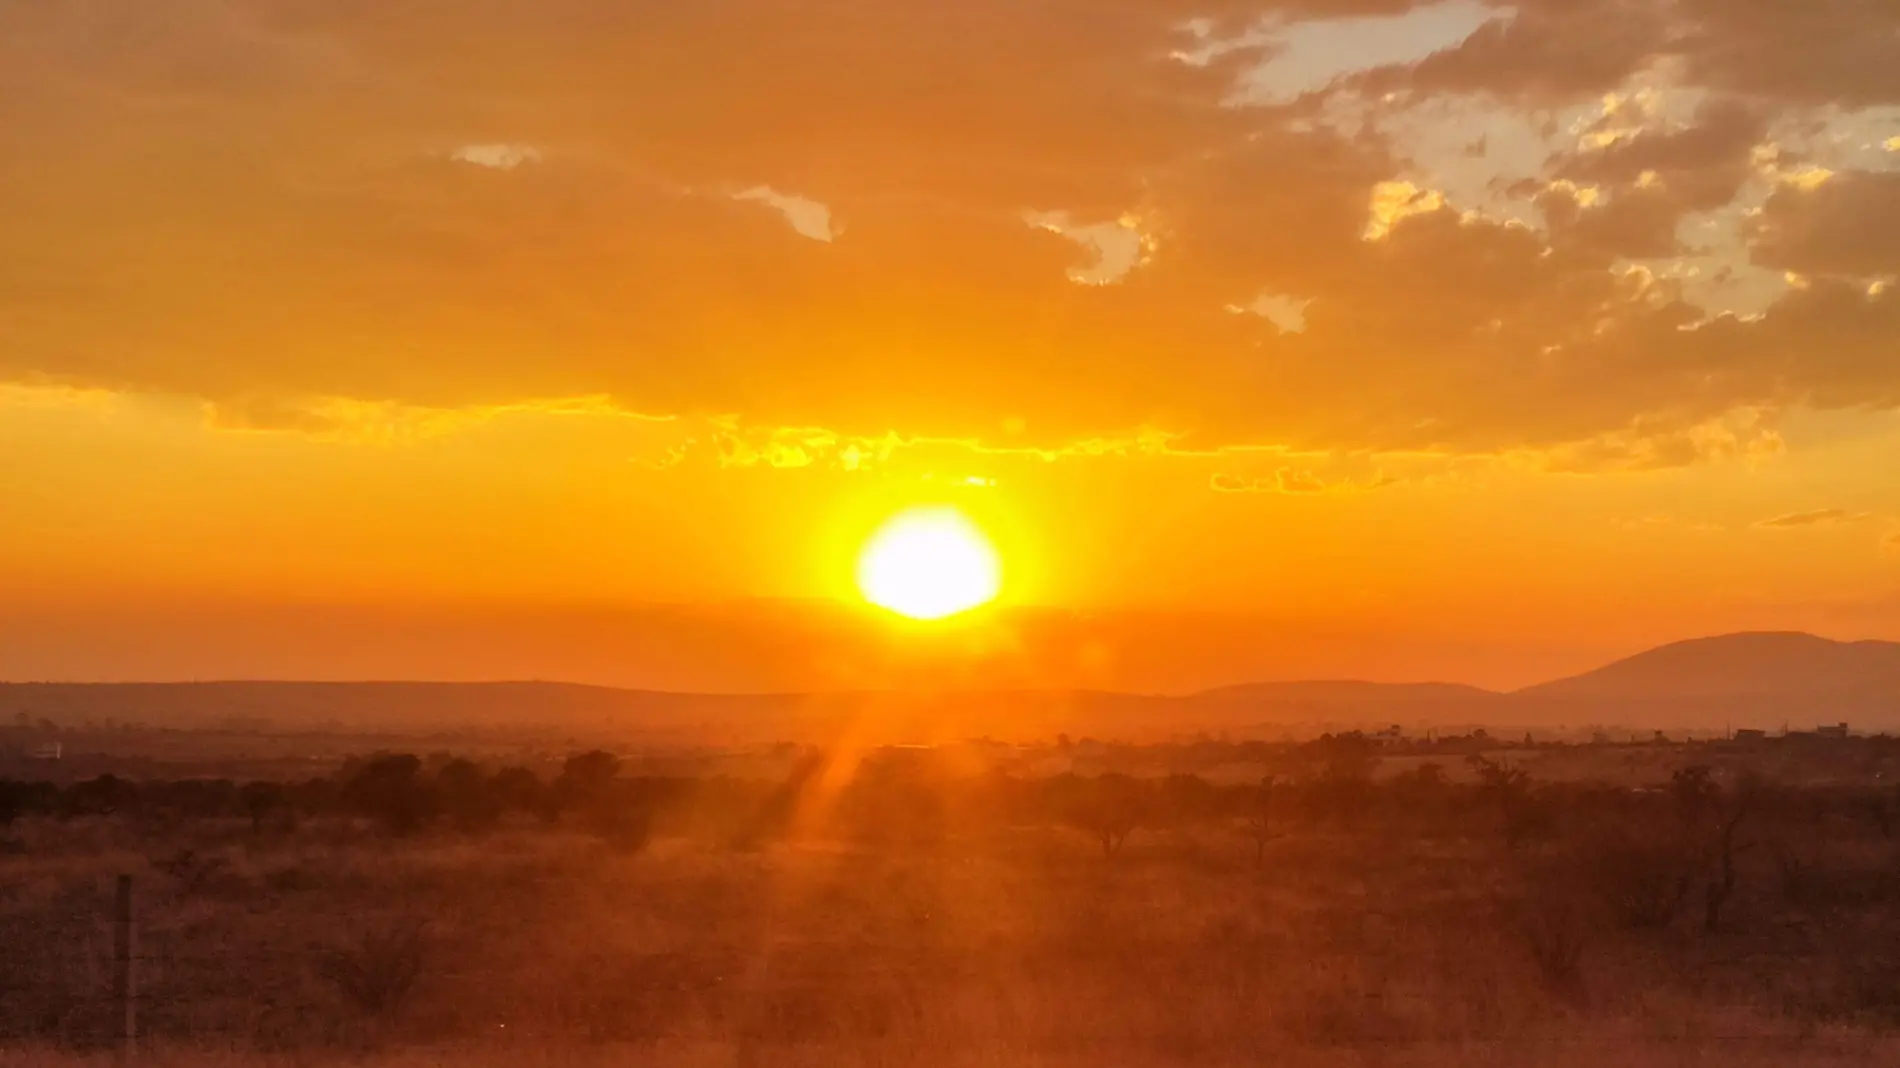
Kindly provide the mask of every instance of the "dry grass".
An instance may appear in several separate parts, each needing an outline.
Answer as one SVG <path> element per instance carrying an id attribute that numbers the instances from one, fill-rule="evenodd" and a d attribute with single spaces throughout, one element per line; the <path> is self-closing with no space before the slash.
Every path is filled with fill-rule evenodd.
<path id="1" fill-rule="evenodd" d="M 328 1068 L 345 1063 L 353 1068 L 770 1068 L 1138 1068 L 1157 1068 L 1183 1062 L 1161 1057 L 1104 1050 L 1052 1055 L 1001 1050 L 946 1052 L 925 1047 L 864 1044 L 753 1048 L 722 1044 L 604 1045 L 573 1047 L 461 1048 L 414 1049 L 362 1056 L 265 1054 L 201 1048 L 146 1051 L 136 1062 L 146 1068 Z M 1501 1064 L 1520 1068 L 1688 1068 L 1808 1068 L 1895 1063 L 1900 1046 L 1860 1042 L 1790 1046 L 1711 1042 L 1696 1047 L 1584 1039 L 1529 1048 L 1521 1044 L 1418 1047 L 1395 1051 L 1287 1049 L 1274 1051 L 1265 1061 L 1286 1068 L 1466 1068 Z M 29 1050 L 0 1052 L 0 1068 L 107 1068 L 118 1063 L 112 1055 Z M 1196 1068 L 1253 1068 L 1261 1058 L 1195 1059 Z"/>
<path id="2" fill-rule="evenodd" d="M 523 825 L 486 836 L 387 841 L 340 823 L 257 837 L 236 821 L 150 833 L 104 820 L 22 827 L 33 851 L 0 862 L 0 1068 L 84 1064 L 110 1033 L 106 909 L 115 872 L 139 873 L 144 921 L 144 1019 L 155 1065 L 591 1065 L 1217 1066 L 1233 1064 L 1814 1065 L 1900 1061 L 1883 1008 L 1883 960 L 1866 954 L 1887 932 L 1892 905 L 1882 896 L 1820 915 L 1788 904 L 1764 848 L 1722 935 L 1628 930 L 1590 910 L 1555 846 L 1536 864 L 1490 840 L 1382 829 L 1294 828 L 1255 869 L 1252 843 L 1239 833 L 1142 831 L 1113 862 L 1081 835 L 1045 827 L 960 836 L 931 847 L 861 847 L 822 837 L 745 852 L 675 837 L 631 858 L 584 834 Z M 325 979 L 324 964 L 371 932 L 424 919 L 430 935 L 414 991 L 387 1015 L 365 1013 Z M 1860 841 L 1805 853 L 1811 864 L 1893 864 L 1887 846 Z M 185 878 L 150 863 L 183 851 L 220 860 L 204 878 Z"/>

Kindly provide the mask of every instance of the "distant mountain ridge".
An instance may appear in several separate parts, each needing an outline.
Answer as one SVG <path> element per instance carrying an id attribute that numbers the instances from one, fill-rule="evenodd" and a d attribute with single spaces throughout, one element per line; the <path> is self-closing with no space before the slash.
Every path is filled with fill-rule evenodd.
<path id="1" fill-rule="evenodd" d="M 1880 641 L 1839 642 L 1800 632 L 1748 632 L 1676 642 L 1646 651 L 1580 675 L 1536 685 L 1517 691 L 1518 696 L 1611 697 L 1652 699 L 1674 697 L 1706 697 L 1737 694 L 1783 694 L 1818 693 L 1900 685 L 1900 643 Z"/>
<path id="2" fill-rule="evenodd" d="M 1750 632 L 1686 640 L 1648 650 L 1582 674 L 1503 693 L 1455 683 L 1382 683 L 1354 680 L 1263 682 L 1220 687 L 1184 696 L 1009 690 L 912 693 L 708 694 L 633 690 L 555 682 L 436 683 L 410 682 L 0 683 L 0 722 L 43 717 L 62 723 L 118 721 L 177 727 L 256 724 L 283 728 L 450 732 L 461 729 L 614 732 L 661 738 L 725 741 L 855 737 L 865 741 L 990 736 L 1002 738 L 1050 737 L 1059 732 L 1126 738 L 1323 723 L 1540 727 L 1604 724 L 1700 729 L 1848 721 L 1868 729 L 1900 728 L 1900 642 L 1840 642 L 1803 633 Z"/>

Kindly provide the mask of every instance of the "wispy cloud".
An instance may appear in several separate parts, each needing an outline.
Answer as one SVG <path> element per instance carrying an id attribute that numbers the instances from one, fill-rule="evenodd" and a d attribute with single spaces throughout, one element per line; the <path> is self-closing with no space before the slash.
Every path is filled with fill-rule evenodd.
<path id="1" fill-rule="evenodd" d="M 1791 529 L 1861 522 L 1872 518 L 1872 514 L 1865 512 L 1854 513 L 1838 508 L 1830 508 L 1786 514 L 1759 521 L 1756 526 L 1767 529 Z"/>
<path id="2" fill-rule="evenodd" d="M 512 170 L 525 165 L 543 162 L 544 156 L 540 149 L 532 145 L 505 143 L 487 143 L 460 146 L 449 153 L 449 158 L 454 161 L 496 170 Z"/>
<path id="3" fill-rule="evenodd" d="M 1372 492 L 1398 484 L 1402 479 L 1381 472 L 1361 480 L 1346 478 L 1328 479 L 1311 470 L 1299 468 L 1281 468 L 1266 476 L 1248 476 L 1231 473 L 1217 473 L 1210 478 L 1210 488 L 1221 493 L 1270 493 L 1296 496 L 1319 495 L 1345 495 Z"/>
<path id="4" fill-rule="evenodd" d="M 734 200 L 763 203 L 777 210 L 797 234 L 813 240 L 830 243 L 837 235 L 829 205 L 806 197 L 782 193 L 768 186 L 758 186 L 732 195 Z"/>

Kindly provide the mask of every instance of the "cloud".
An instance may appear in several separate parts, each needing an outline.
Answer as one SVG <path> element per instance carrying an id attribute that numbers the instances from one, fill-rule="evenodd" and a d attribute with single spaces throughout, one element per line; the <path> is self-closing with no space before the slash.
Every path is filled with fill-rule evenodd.
<path id="1" fill-rule="evenodd" d="M 1777 189 L 1752 225 L 1753 257 L 1762 265 L 1812 276 L 1868 277 L 1900 273 L 1900 173 L 1859 172 L 1811 182 L 1787 182 Z"/>
<path id="2" fill-rule="evenodd" d="M 931 8 L 848 0 L 821 13 L 776 0 L 685 10 L 655 25 L 602 0 L 556 0 L 526 10 L 425 0 L 393 10 L 353 0 L 289 8 L 256 0 L 189 0 L 160 17 L 140 7 L 53 0 L 8 11 L 0 41 L 0 305 L 0 379 L 197 398 L 216 427 L 340 437 L 564 397 L 598 397 L 618 412 L 675 417 L 726 463 L 826 469 L 893 439 L 1068 457 L 1162 437 L 1176 456 L 1275 446 L 1302 452 L 1498 457 L 1546 471 L 1622 470 L 1773 455 L 1786 412 L 1900 407 L 1900 301 L 1874 283 L 1900 272 L 1892 163 L 1900 80 L 1890 19 L 1857 2 L 1527 0 L 1511 6 L 1371 0 L 1117 4 L 1085 22 L 1047 0 Z"/>
<path id="3" fill-rule="evenodd" d="M 1852 513 L 1837 507 L 1810 511 L 1786 514 L 1759 521 L 1756 526 L 1767 529 L 1792 529 L 1860 522 L 1873 518 L 1870 513 Z"/>
<path id="4" fill-rule="evenodd" d="M 1373 187 L 1368 208 L 1368 218 L 1361 237 L 1368 241 L 1379 241 L 1388 238 L 1396 226 L 1406 218 L 1437 212 L 1445 207 L 1445 198 L 1441 192 L 1421 189 L 1406 180 L 1382 181 Z"/>
<path id="5" fill-rule="evenodd" d="M 1414 63 L 1466 40 L 1483 25 L 1508 20 L 1508 15 L 1470 0 L 1449 0 L 1404 10 L 1302 20 L 1268 18 L 1228 39 L 1197 33 L 1197 48 L 1177 51 L 1173 57 L 1194 66 L 1205 66 L 1214 59 L 1234 53 L 1264 55 L 1263 59 L 1243 72 L 1229 102 L 1250 105 L 1289 103 L 1355 73 Z"/>
<path id="6" fill-rule="evenodd" d="M 454 161 L 497 170 L 512 170 L 520 166 L 542 162 L 543 158 L 541 150 L 531 145 L 500 143 L 463 145 L 449 152 L 449 158 Z"/>
<path id="7" fill-rule="evenodd" d="M 832 222 L 830 209 L 825 204 L 808 198 L 780 193 L 767 186 L 759 186 L 732 195 L 735 200 L 761 202 L 778 210 L 797 234 L 822 242 L 831 242 L 836 235 Z"/>
<path id="8" fill-rule="evenodd" d="M 1072 281 L 1085 285 L 1108 285 L 1122 280 L 1128 273 L 1148 260 L 1153 251 L 1153 239 L 1141 231 L 1139 218 L 1129 213 L 1111 221 L 1083 224 L 1073 221 L 1066 212 L 1026 212 L 1024 221 L 1032 227 L 1061 235 L 1093 252 L 1096 261 L 1086 266 L 1069 267 L 1067 274 Z"/>
<path id="9" fill-rule="evenodd" d="M 1294 496 L 1346 495 L 1372 492 L 1399 484 L 1402 479 L 1379 471 L 1361 480 L 1346 478 L 1329 479 L 1310 469 L 1282 467 L 1266 475 L 1250 476 L 1228 472 L 1218 472 L 1210 477 L 1210 488 L 1221 493 L 1269 493 Z"/>
<path id="10" fill-rule="evenodd" d="M 672 417 L 641 414 L 625 410 L 606 397 L 533 398 L 502 404 L 440 408 L 339 397 L 265 395 L 236 397 L 207 402 L 202 406 L 203 426 L 215 431 L 257 434 L 295 434 L 327 441 L 366 445 L 397 445 L 418 442 L 520 418 L 594 419 L 621 426 L 678 428 L 661 440 L 665 448 L 675 448 L 670 440 L 685 432 L 685 425 Z"/>
<path id="11" fill-rule="evenodd" d="M 1292 334 L 1303 333 L 1306 328 L 1306 312 L 1313 302 L 1309 299 L 1301 299 L 1282 294 L 1262 292 L 1245 305 L 1229 305 L 1226 310 L 1236 314 L 1251 314 L 1264 319 L 1273 324 L 1281 334 Z"/>

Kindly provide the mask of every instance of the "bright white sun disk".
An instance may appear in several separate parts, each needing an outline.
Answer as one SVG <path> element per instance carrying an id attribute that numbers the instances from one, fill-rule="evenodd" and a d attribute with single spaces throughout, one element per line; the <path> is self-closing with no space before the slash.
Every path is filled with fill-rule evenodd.
<path id="1" fill-rule="evenodd" d="M 858 564 L 858 584 L 867 601 L 908 617 L 925 620 L 941 619 L 979 606 L 995 598 L 1000 588 L 1000 566 L 997 555 L 982 531 L 955 509 L 948 507 L 919 507 L 898 514 L 876 532 L 865 547 Z"/>

